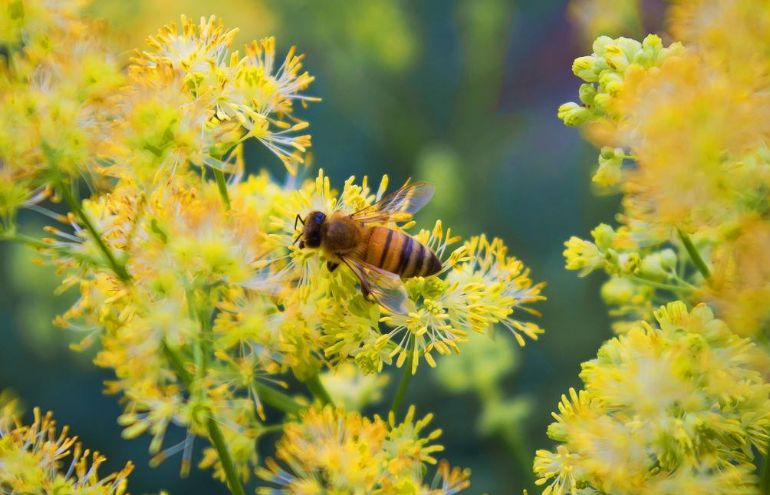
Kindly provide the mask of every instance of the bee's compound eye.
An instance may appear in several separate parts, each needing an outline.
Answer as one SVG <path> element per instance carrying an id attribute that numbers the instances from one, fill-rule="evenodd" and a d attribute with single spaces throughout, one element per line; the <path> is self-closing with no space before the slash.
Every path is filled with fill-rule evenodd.
<path id="1" fill-rule="evenodd" d="M 320 225 L 326 218 L 325 214 L 319 211 L 313 213 L 313 217 L 312 219 L 313 223 L 318 224 Z"/>

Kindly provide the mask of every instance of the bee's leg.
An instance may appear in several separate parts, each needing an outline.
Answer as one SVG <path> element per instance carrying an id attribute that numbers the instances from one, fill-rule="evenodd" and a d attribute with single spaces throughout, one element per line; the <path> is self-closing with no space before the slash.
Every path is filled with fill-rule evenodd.
<path id="1" fill-rule="evenodd" d="M 327 268 L 329 271 L 330 272 L 334 272 L 334 271 L 339 265 L 339 263 L 330 261 L 327 261 Z"/>

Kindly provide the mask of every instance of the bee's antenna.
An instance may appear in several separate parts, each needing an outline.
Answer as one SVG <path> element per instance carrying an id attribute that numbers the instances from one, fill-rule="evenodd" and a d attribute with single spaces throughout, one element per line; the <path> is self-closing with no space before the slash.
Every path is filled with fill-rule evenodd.
<path id="1" fill-rule="evenodd" d="M 298 221 L 299 222 L 303 225 L 305 224 L 304 219 L 299 215 L 301 214 L 296 214 L 294 228 L 296 231 L 297 226 Z"/>
<path id="2" fill-rule="evenodd" d="M 299 241 L 302 236 L 302 232 L 301 232 L 297 234 L 297 235 L 292 243 L 292 245 L 294 245 Z"/>

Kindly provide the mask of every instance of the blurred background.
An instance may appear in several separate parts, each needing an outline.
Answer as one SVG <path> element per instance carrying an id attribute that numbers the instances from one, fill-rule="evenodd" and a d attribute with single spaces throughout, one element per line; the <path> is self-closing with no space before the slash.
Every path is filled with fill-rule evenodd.
<path id="1" fill-rule="evenodd" d="M 406 397 L 422 414 L 434 411 L 451 464 L 472 468 L 472 493 L 509 494 L 531 487 L 530 466 L 536 448 L 551 446 L 544 433 L 560 395 L 578 384 L 579 363 L 593 357 L 600 343 L 611 335 L 605 309 L 598 296 L 599 278 L 580 279 L 563 269 L 563 242 L 572 235 L 585 235 L 596 223 L 613 221 L 618 199 L 592 196 L 589 177 L 597 153 L 555 118 L 558 104 L 575 98 L 579 81 L 570 73 L 573 58 L 590 52 L 590 36 L 597 31 L 635 35 L 642 29 L 654 31 L 661 5 L 646 1 L 638 17 L 634 2 L 577 1 L 570 8 L 565 0 L 514 1 L 498 0 L 370 0 L 355 2 L 340 0 L 169 0 L 164 2 L 99 0 L 90 9 L 106 20 L 126 57 L 162 24 L 187 16 L 218 14 L 228 27 L 239 27 L 241 42 L 275 33 L 282 53 L 293 43 L 307 56 L 306 66 L 317 79 L 309 92 L 324 99 L 300 114 L 312 124 L 314 167 L 323 167 L 339 186 L 349 175 L 376 177 L 387 172 L 397 185 L 410 176 L 437 184 L 437 194 L 418 219 L 430 226 L 437 217 L 464 236 L 482 232 L 505 239 L 511 251 L 531 268 L 534 281 L 547 281 L 547 301 L 538 305 L 546 335 L 519 350 L 510 334 L 498 329 L 493 341 L 475 339 L 460 356 L 439 364 L 440 374 L 422 366 Z M 130 492 L 223 493 L 223 487 L 206 472 L 194 471 L 188 479 L 178 478 L 179 458 L 172 458 L 156 469 L 148 467 L 147 436 L 124 442 L 115 419 L 121 411 L 116 397 L 101 395 L 102 382 L 111 376 L 90 363 L 92 355 L 69 351 L 70 335 L 51 326 L 52 317 L 66 309 L 76 294 L 53 295 L 58 280 L 49 270 L 29 263 L 34 254 L 4 243 L 0 247 L 0 389 L 12 388 L 26 405 L 50 409 L 87 444 L 110 457 L 104 473 L 132 459 L 138 465 L 130 483 Z M 278 159 L 254 146 L 246 160 L 254 170 L 266 167 L 280 180 L 284 174 Z M 24 217 L 28 230 L 39 218 Z M 263 454 L 268 456 L 271 441 L 264 441 Z"/>

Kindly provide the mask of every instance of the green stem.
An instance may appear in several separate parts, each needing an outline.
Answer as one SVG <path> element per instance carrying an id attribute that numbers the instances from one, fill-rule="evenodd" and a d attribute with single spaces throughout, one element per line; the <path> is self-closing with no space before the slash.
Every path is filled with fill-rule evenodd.
<path id="1" fill-rule="evenodd" d="M 695 266 L 706 280 L 710 278 L 710 272 L 705 262 L 696 248 L 688 234 L 677 227 L 677 232 Z"/>
<path id="2" fill-rule="evenodd" d="M 402 375 L 391 406 L 390 411 L 394 416 L 398 416 L 400 408 L 402 403 L 412 376 L 412 366 L 415 343 L 415 341 L 413 337 L 408 348 L 408 354 L 407 359 L 403 367 Z"/>
<path id="3" fill-rule="evenodd" d="M 209 361 L 209 357 L 212 352 L 211 347 L 213 337 L 211 323 L 211 318 L 208 310 L 204 309 L 197 311 L 197 316 L 199 320 L 201 328 L 201 337 L 198 342 L 200 343 L 200 359 L 198 371 L 199 371 L 198 378 L 202 380 L 205 378 L 207 371 Z M 188 298 L 193 297 L 195 293 L 192 291 L 188 291 Z M 194 310 L 194 300 L 189 298 L 189 304 L 193 306 L 193 312 Z"/>
<path id="4" fill-rule="evenodd" d="M 766 454 L 764 455 L 760 473 L 760 492 L 764 495 L 770 495 L 770 445 Z"/>
<path id="5" fill-rule="evenodd" d="M 274 408 L 289 414 L 297 414 L 305 408 L 289 396 L 273 388 L 258 382 L 254 382 L 254 388 L 260 401 L 264 402 Z"/>
<path id="6" fill-rule="evenodd" d="M 210 408 L 208 411 L 207 427 L 209 438 L 217 453 L 227 480 L 227 484 L 234 495 L 245 495 L 244 489 L 239 478 L 222 433 L 214 418 Z M 211 354 L 212 332 L 210 311 L 206 308 L 204 303 L 204 308 L 198 308 L 198 316 L 201 327 L 201 335 L 199 341 L 200 361 L 198 369 L 198 379 L 200 384 L 205 386 L 205 381 L 209 360 L 209 355 Z M 194 305 L 195 300 L 190 300 L 189 304 Z M 207 392 L 202 390 L 201 393 L 207 396 Z"/>
<path id="7" fill-rule="evenodd" d="M 114 273 L 124 282 L 129 282 L 131 278 L 124 265 L 117 260 L 113 253 L 104 241 L 88 215 L 82 208 L 80 202 L 76 199 L 71 190 L 62 180 L 58 180 L 56 183 L 61 193 L 68 205 L 88 231 L 94 241 L 107 260 Z"/>
<path id="8" fill-rule="evenodd" d="M 316 373 L 305 382 L 306 385 L 313 395 L 321 401 L 325 405 L 333 405 L 333 401 L 320 380 L 320 377 L 318 373 Z"/>
<path id="9" fill-rule="evenodd" d="M 213 172 L 217 183 L 220 195 L 221 196 L 226 208 L 226 210 L 230 210 L 231 206 L 228 192 L 226 180 L 223 171 L 213 167 Z"/>
<path id="10" fill-rule="evenodd" d="M 179 378 L 180 378 L 188 390 L 191 388 L 193 381 L 193 376 L 184 366 L 182 359 L 179 357 L 178 353 L 169 346 L 164 338 L 161 342 L 161 347 L 164 354 Z"/>
<path id="11" fill-rule="evenodd" d="M 519 465 L 523 476 L 527 476 L 525 481 L 529 486 L 530 489 L 534 489 L 533 462 L 534 456 L 524 444 L 522 440 L 521 435 L 509 430 L 506 430 L 503 435 L 506 444 L 513 455 L 516 461 Z"/>
<path id="12" fill-rule="evenodd" d="M 208 416 L 207 427 L 210 439 L 212 444 L 217 451 L 221 463 L 227 480 L 227 484 L 234 495 L 245 495 L 244 489 L 241 483 L 223 437 L 222 433 L 217 424 L 211 415 Z"/>
<path id="13" fill-rule="evenodd" d="M 648 286 L 673 292 L 687 291 L 691 290 L 690 288 L 676 285 L 663 283 L 646 279 L 641 277 L 635 276 L 629 276 L 630 279 L 637 282 Z"/>
<path id="14" fill-rule="evenodd" d="M 3 240 L 25 244 L 31 247 L 43 249 L 52 249 L 54 246 L 44 242 L 42 240 L 29 236 L 22 234 L 5 234 L 0 238 Z"/>
<path id="15" fill-rule="evenodd" d="M 219 458 L 226 476 L 227 484 L 234 495 L 246 495 L 239 479 L 221 431 L 209 411 L 207 422 L 207 428 L 210 441 L 217 452 Z M 165 340 L 161 340 L 161 346 L 163 351 L 171 365 L 188 390 L 189 392 L 193 385 L 193 376 L 184 366 L 183 362 L 179 355 L 171 348 Z"/>

